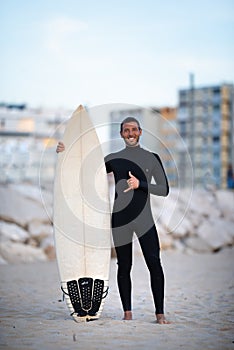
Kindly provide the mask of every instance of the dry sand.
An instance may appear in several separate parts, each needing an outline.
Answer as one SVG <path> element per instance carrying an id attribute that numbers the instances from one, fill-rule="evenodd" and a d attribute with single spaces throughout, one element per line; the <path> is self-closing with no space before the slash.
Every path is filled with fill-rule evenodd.
<path id="1" fill-rule="evenodd" d="M 187 255 L 174 251 L 167 251 L 162 253 L 162 262 L 166 277 L 166 310 L 167 316 L 173 323 L 169 325 L 159 325 L 155 323 L 151 293 L 149 287 L 148 273 L 141 255 L 135 253 L 133 272 L 133 297 L 134 321 L 121 321 L 122 313 L 116 283 L 116 261 L 112 260 L 111 267 L 110 290 L 101 319 L 91 322 L 75 323 L 68 313 L 65 303 L 59 301 L 62 297 L 59 287 L 59 281 L 56 263 L 52 262 L 16 265 L 5 265 L 0 267 L 1 279 L 1 332 L 0 349 L 41 349 L 45 350 L 66 349 L 137 349 L 141 350 L 154 349 L 234 349 L 233 280 L 233 249 L 229 248 L 215 254 L 193 254 Z"/>

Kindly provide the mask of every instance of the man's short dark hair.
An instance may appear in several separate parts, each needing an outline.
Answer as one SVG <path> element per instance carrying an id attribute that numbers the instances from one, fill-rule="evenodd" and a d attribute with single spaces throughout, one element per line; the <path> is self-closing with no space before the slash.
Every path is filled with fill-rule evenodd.
<path id="1" fill-rule="evenodd" d="M 120 132 L 124 131 L 123 130 L 123 125 L 127 123 L 134 122 L 136 122 L 138 126 L 139 130 L 141 130 L 141 127 L 139 122 L 136 118 L 132 117 L 126 117 L 122 122 L 120 126 Z"/>

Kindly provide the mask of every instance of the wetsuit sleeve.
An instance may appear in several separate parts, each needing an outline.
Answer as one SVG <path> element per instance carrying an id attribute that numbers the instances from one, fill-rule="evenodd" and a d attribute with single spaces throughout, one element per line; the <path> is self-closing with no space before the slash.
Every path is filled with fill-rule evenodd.
<path id="1" fill-rule="evenodd" d="M 110 155 L 109 155 L 105 157 L 104 160 L 106 168 L 106 172 L 109 173 L 110 173 L 114 170 L 112 170 Z"/>
<path id="2" fill-rule="evenodd" d="M 160 157 L 156 154 L 153 153 L 153 154 L 155 158 L 155 163 L 152 174 L 156 184 L 150 184 L 144 181 L 140 181 L 139 189 L 144 190 L 142 191 L 148 192 L 155 195 L 162 196 L 167 196 L 169 192 L 169 186 L 165 171 L 162 164 Z"/>

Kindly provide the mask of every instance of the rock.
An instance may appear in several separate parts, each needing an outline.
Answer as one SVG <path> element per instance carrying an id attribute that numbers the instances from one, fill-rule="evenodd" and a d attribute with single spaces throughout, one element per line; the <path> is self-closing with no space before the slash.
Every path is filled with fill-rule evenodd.
<path id="1" fill-rule="evenodd" d="M 193 226 L 192 224 L 180 211 L 176 210 L 173 212 L 170 211 L 170 209 L 165 209 L 162 213 L 159 219 L 161 224 L 165 227 L 168 232 L 172 234 L 174 238 L 180 238 L 184 237 L 193 231 Z"/>
<path id="2" fill-rule="evenodd" d="M 12 184 L 8 187 L 19 194 L 18 195 L 22 196 L 29 199 L 33 200 L 33 201 L 41 203 L 41 192 L 40 188 L 31 184 Z"/>
<path id="3" fill-rule="evenodd" d="M 111 247 L 111 258 L 116 258 L 117 257 L 115 248 L 113 247 Z"/>
<path id="4" fill-rule="evenodd" d="M 180 238 L 184 237 L 192 232 L 193 232 L 193 223 L 187 219 L 187 208 L 188 210 L 187 204 L 182 201 L 180 197 L 181 197 L 181 191 L 176 190 L 172 189 L 168 197 L 164 198 L 160 201 L 161 198 L 154 197 L 151 199 L 153 216 L 155 221 L 158 221 L 165 230 L 170 233 L 176 238 Z"/>
<path id="5" fill-rule="evenodd" d="M 54 260 L 56 258 L 56 254 L 54 244 L 54 240 L 53 236 L 49 236 L 49 237 L 44 238 L 41 243 L 41 245 L 40 247 L 42 248 L 49 260 Z"/>
<path id="6" fill-rule="evenodd" d="M 174 248 L 179 251 L 181 252 L 185 252 L 185 248 L 186 248 L 184 244 L 179 240 L 175 239 L 174 241 L 173 239 L 173 248 Z"/>
<path id="7" fill-rule="evenodd" d="M 233 222 L 221 218 L 215 219 L 210 219 L 210 221 L 213 228 L 214 226 L 214 231 L 220 234 L 221 236 L 226 237 L 228 243 L 226 244 L 230 244 L 234 243 L 234 229 Z"/>
<path id="8" fill-rule="evenodd" d="M 169 249 L 173 248 L 173 239 L 172 237 L 160 223 L 161 222 L 155 222 L 158 234 L 160 245 L 160 249 L 163 250 Z"/>
<path id="9" fill-rule="evenodd" d="M 197 189 L 192 192 L 192 196 L 190 201 L 189 204 L 189 211 L 192 212 L 196 213 L 206 218 L 210 216 L 211 215 L 214 217 L 220 217 L 221 213 L 216 204 L 216 202 L 214 196 L 210 192 L 203 190 Z"/>
<path id="10" fill-rule="evenodd" d="M 171 188 L 169 196 L 165 197 L 151 196 L 152 213 L 157 227 L 161 250 L 174 248 L 180 251 L 187 252 L 195 251 L 201 253 L 217 251 L 226 246 L 234 245 L 234 231 L 233 227 L 234 217 L 234 192 L 226 190 L 209 191 L 201 189 L 185 189 Z M 11 262 L 28 262 L 48 259 L 52 261 L 55 257 L 55 251 L 52 225 L 51 220 L 53 193 L 45 189 L 41 190 L 39 186 L 35 186 L 28 184 L 11 184 L 0 188 L 0 219 L 5 220 L 0 223 L 0 264 Z M 138 241 L 134 236 L 134 250 L 136 254 L 142 254 Z M 111 179 L 110 184 L 112 201 L 114 187 Z M 111 256 L 116 257 L 115 249 L 112 247 Z"/>
<path id="11" fill-rule="evenodd" d="M 37 203 L 44 208 L 44 209 L 51 221 L 52 221 L 52 217 L 53 197 L 53 191 L 49 191 L 41 188 L 40 186 L 36 186 L 31 184 L 12 184 L 8 187 L 18 193 L 21 196 L 29 199 L 36 202 Z"/>
<path id="12" fill-rule="evenodd" d="M 233 191 L 223 190 L 218 190 L 215 192 L 215 196 L 217 203 L 217 205 L 219 208 L 223 217 L 226 218 L 231 221 L 234 222 L 234 193 Z"/>
<path id="13" fill-rule="evenodd" d="M 44 249 L 45 248 L 49 246 L 54 246 L 54 237 L 52 236 L 47 236 L 49 237 L 45 237 L 41 242 L 40 247 Z"/>
<path id="14" fill-rule="evenodd" d="M 54 246 L 47 246 L 44 250 L 45 253 L 49 261 L 50 260 L 55 260 L 56 258 L 56 252 Z"/>
<path id="15" fill-rule="evenodd" d="M 207 191 L 201 190 L 199 191 L 197 190 L 193 192 L 193 194 L 191 204 L 193 207 L 193 211 L 196 212 L 200 213 L 202 216 L 207 217 L 212 216 L 217 218 L 221 216 L 221 213 L 218 207 L 213 194 Z"/>
<path id="16" fill-rule="evenodd" d="M 31 221 L 28 226 L 28 230 L 31 236 L 38 241 L 39 244 L 41 244 L 41 241 L 45 238 L 53 235 L 53 230 L 52 225 L 48 224 L 44 224 L 38 221 Z"/>
<path id="17" fill-rule="evenodd" d="M 233 244 L 233 232 L 232 228 L 233 224 L 231 221 L 234 220 L 232 204 L 234 196 L 232 192 L 220 190 L 216 192 L 213 192 L 201 189 L 183 189 L 179 191 L 178 189 L 173 189 L 163 203 L 163 208 L 161 208 L 158 199 L 152 201 L 153 215 L 162 225 L 166 230 L 170 232 L 174 240 L 173 243 L 176 249 L 183 250 L 183 241 L 189 249 L 193 249 L 201 252 L 217 250 L 224 246 Z M 223 216 L 226 220 L 221 220 Z M 232 219 L 229 218 L 231 214 Z M 157 213 L 157 218 L 155 213 Z"/>
<path id="18" fill-rule="evenodd" d="M 212 250 L 209 244 L 204 240 L 200 237 L 196 237 L 192 236 L 194 237 L 189 237 L 184 241 L 186 246 L 194 251 L 201 253 L 211 252 Z"/>
<path id="19" fill-rule="evenodd" d="M 29 233 L 25 230 L 13 223 L 0 222 L 0 232 L 1 242 L 8 240 L 21 242 L 25 242 L 29 237 Z"/>
<path id="20" fill-rule="evenodd" d="M 205 220 L 202 224 L 198 229 L 197 232 L 198 236 L 204 240 L 211 248 L 214 251 L 218 250 L 225 246 L 233 244 L 233 225 L 232 225 L 224 220 L 219 218 L 215 220 Z"/>
<path id="21" fill-rule="evenodd" d="M 9 263 L 24 263 L 40 261 L 46 261 L 46 256 L 42 249 L 38 248 L 31 247 L 31 246 L 20 243 L 13 242 L 7 241 L 9 242 L 3 242 L 0 246 L 0 255 L 3 259 Z"/>
<path id="22" fill-rule="evenodd" d="M 7 261 L 3 258 L 0 256 L 0 265 L 6 265 L 7 263 Z"/>
<path id="23" fill-rule="evenodd" d="M 189 232 L 189 236 L 196 235 L 196 230 L 202 223 L 202 222 L 207 219 L 205 218 L 200 214 L 196 212 L 188 211 L 186 214 L 186 219 L 190 222 L 192 227 L 193 227 L 193 230 Z"/>
<path id="24" fill-rule="evenodd" d="M 159 235 L 160 249 L 163 250 L 165 250 L 173 248 L 173 240 L 171 236 L 168 234 L 162 233 L 160 234 Z"/>
<path id="25" fill-rule="evenodd" d="M 8 187 L 3 187 L 5 188 L 0 188 L 0 199 L 1 197 L 0 206 L 0 218 L 1 220 L 15 223 L 24 228 L 26 228 L 28 224 L 32 221 L 36 221 L 37 220 L 43 223 L 48 223 L 49 219 L 42 205 L 41 205 L 30 199 L 24 197 L 20 195 L 17 191 L 13 189 Z"/>
<path id="26" fill-rule="evenodd" d="M 39 243 L 35 238 L 31 237 L 30 237 L 26 240 L 25 244 L 29 245 L 33 247 L 39 247 L 40 244 Z"/>

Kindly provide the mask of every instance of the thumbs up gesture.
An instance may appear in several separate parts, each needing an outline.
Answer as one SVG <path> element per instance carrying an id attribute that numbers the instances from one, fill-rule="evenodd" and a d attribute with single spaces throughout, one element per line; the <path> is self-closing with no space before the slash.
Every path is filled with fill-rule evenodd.
<path id="1" fill-rule="evenodd" d="M 139 186 L 139 180 L 133 175 L 132 174 L 130 170 L 129 172 L 129 177 L 130 177 L 127 181 L 128 187 L 125 191 L 124 189 L 124 192 L 127 192 L 131 190 L 137 189 Z"/>

